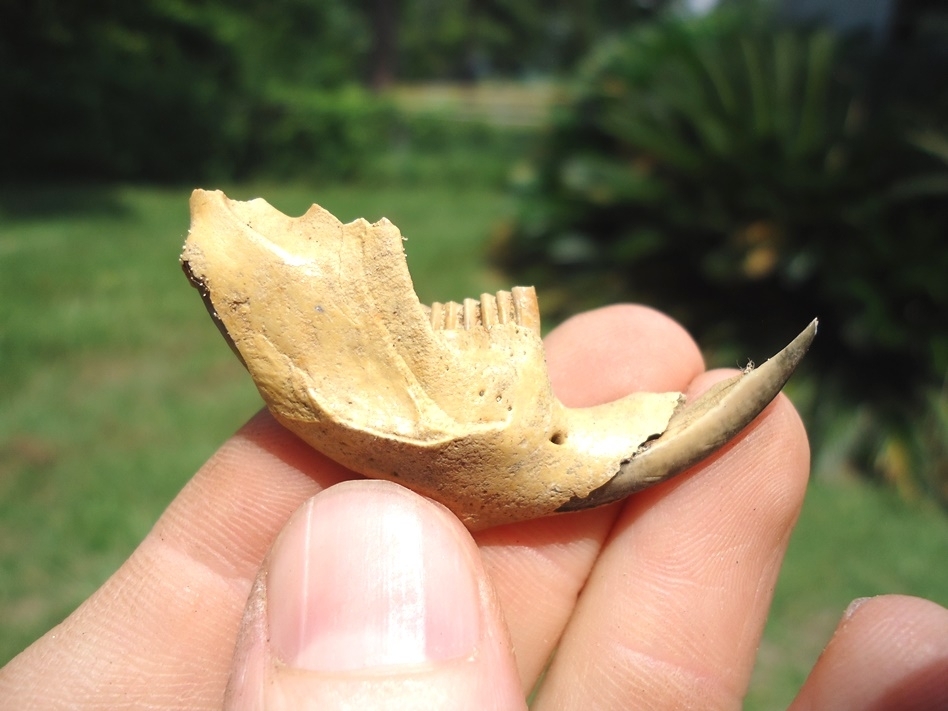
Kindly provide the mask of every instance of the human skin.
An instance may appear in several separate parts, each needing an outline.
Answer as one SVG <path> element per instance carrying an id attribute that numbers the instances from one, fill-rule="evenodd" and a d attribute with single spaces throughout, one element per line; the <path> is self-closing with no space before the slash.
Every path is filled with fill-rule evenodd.
<path id="1" fill-rule="evenodd" d="M 805 432 L 789 401 L 780 396 L 746 431 L 715 455 L 670 481 L 609 507 L 499 527 L 471 535 L 446 509 L 391 483 L 360 480 L 302 443 L 261 412 L 219 450 L 179 494 L 127 562 L 71 616 L 0 670 L 0 708 L 256 708 L 521 709 L 555 649 L 534 709 L 739 709 L 745 693 L 785 548 L 802 503 L 810 464 Z M 928 601 L 891 595 L 852 605 L 792 706 L 794 710 L 948 708 L 948 611 Z M 617 306 L 575 317 L 546 339 L 553 388 L 564 404 L 575 407 L 605 402 L 637 390 L 683 390 L 691 397 L 729 373 L 707 372 L 692 339 L 670 319 L 643 307 Z"/>

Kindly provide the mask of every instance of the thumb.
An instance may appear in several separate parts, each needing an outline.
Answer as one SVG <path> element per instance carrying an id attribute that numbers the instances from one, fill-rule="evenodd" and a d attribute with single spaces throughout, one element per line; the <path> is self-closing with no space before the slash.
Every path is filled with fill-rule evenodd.
<path id="1" fill-rule="evenodd" d="M 526 706 L 506 628 L 473 538 L 448 510 L 390 482 L 358 480 L 335 485 L 312 498 L 292 516 L 277 539 L 255 582 L 241 626 L 225 707 L 231 709 L 522 709 Z"/>

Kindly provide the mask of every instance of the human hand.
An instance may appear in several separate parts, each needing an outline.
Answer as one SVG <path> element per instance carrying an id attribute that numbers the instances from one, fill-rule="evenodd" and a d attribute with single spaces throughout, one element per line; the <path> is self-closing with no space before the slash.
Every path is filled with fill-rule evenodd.
<path id="1" fill-rule="evenodd" d="M 692 470 L 617 505 L 469 534 L 445 509 L 393 484 L 359 479 L 333 487 L 354 476 L 302 444 L 262 412 L 225 444 L 182 491 L 129 560 L 70 617 L 0 671 L 0 708 L 265 708 L 519 709 L 556 649 L 534 706 L 541 709 L 740 708 L 789 534 L 801 507 L 809 465 L 805 433 L 790 403 L 781 396 L 734 442 Z M 796 710 L 948 707 L 948 611 L 928 601 L 885 596 L 851 607 L 793 706 Z M 696 345 L 676 324 L 650 310 L 625 305 L 574 318 L 548 337 L 548 360 L 556 394 L 569 406 L 592 405 L 637 390 L 685 390 L 691 397 L 725 374 L 705 372 Z"/>

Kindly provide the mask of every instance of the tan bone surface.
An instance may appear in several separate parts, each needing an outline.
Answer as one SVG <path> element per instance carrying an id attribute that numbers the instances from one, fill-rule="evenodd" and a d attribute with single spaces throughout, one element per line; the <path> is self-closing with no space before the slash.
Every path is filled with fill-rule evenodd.
<path id="1" fill-rule="evenodd" d="M 262 200 L 234 202 L 220 192 L 196 190 L 191 198 L 192 226 L 181 258 L 187 273 L 249 371 L 269 409 L 280 422 L 313 447 L 360 474 L 397 481 L 448 506 L 472 529 L 547 515 L 606 484 L 645 441 L 662 433 L 684 398 L 678 393 L 638 393 L 604 406 L 568 410 L 553 395 L 545 363 L 535 290 L 522 287 L 457 303 L 421 305 L 413 289 L 398 228 L 385 219 L 373 224 L 360 219 L 345 225 L 317 205 L 300 218 L 289 218 Z"/>

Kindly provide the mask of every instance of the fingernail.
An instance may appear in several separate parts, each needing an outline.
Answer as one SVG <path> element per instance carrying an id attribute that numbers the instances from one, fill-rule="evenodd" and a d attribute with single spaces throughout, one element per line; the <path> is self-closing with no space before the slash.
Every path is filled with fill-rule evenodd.
<path id="1" fill-rule="evenodd" d="M 477 585 L 460 532 L 437 506 L 396 485 L 386 482 L 352 481 L 332 487 L 310 500 L 289 522 L 274 547 L 267 579 L 267 600 L 271 649 L 289 666 L 316 671 L 349 671 L 388 666 L 437 662 L 471 655 L 477 644 L 480 626 Z"/>
<path id="2" fill-rule="evenodd" d="M 861 597 L 853 600 L 845 610 L 842 617 L 842 622 L 848 622 L 863 605 L 871 600 L 871 597 Z"/>

